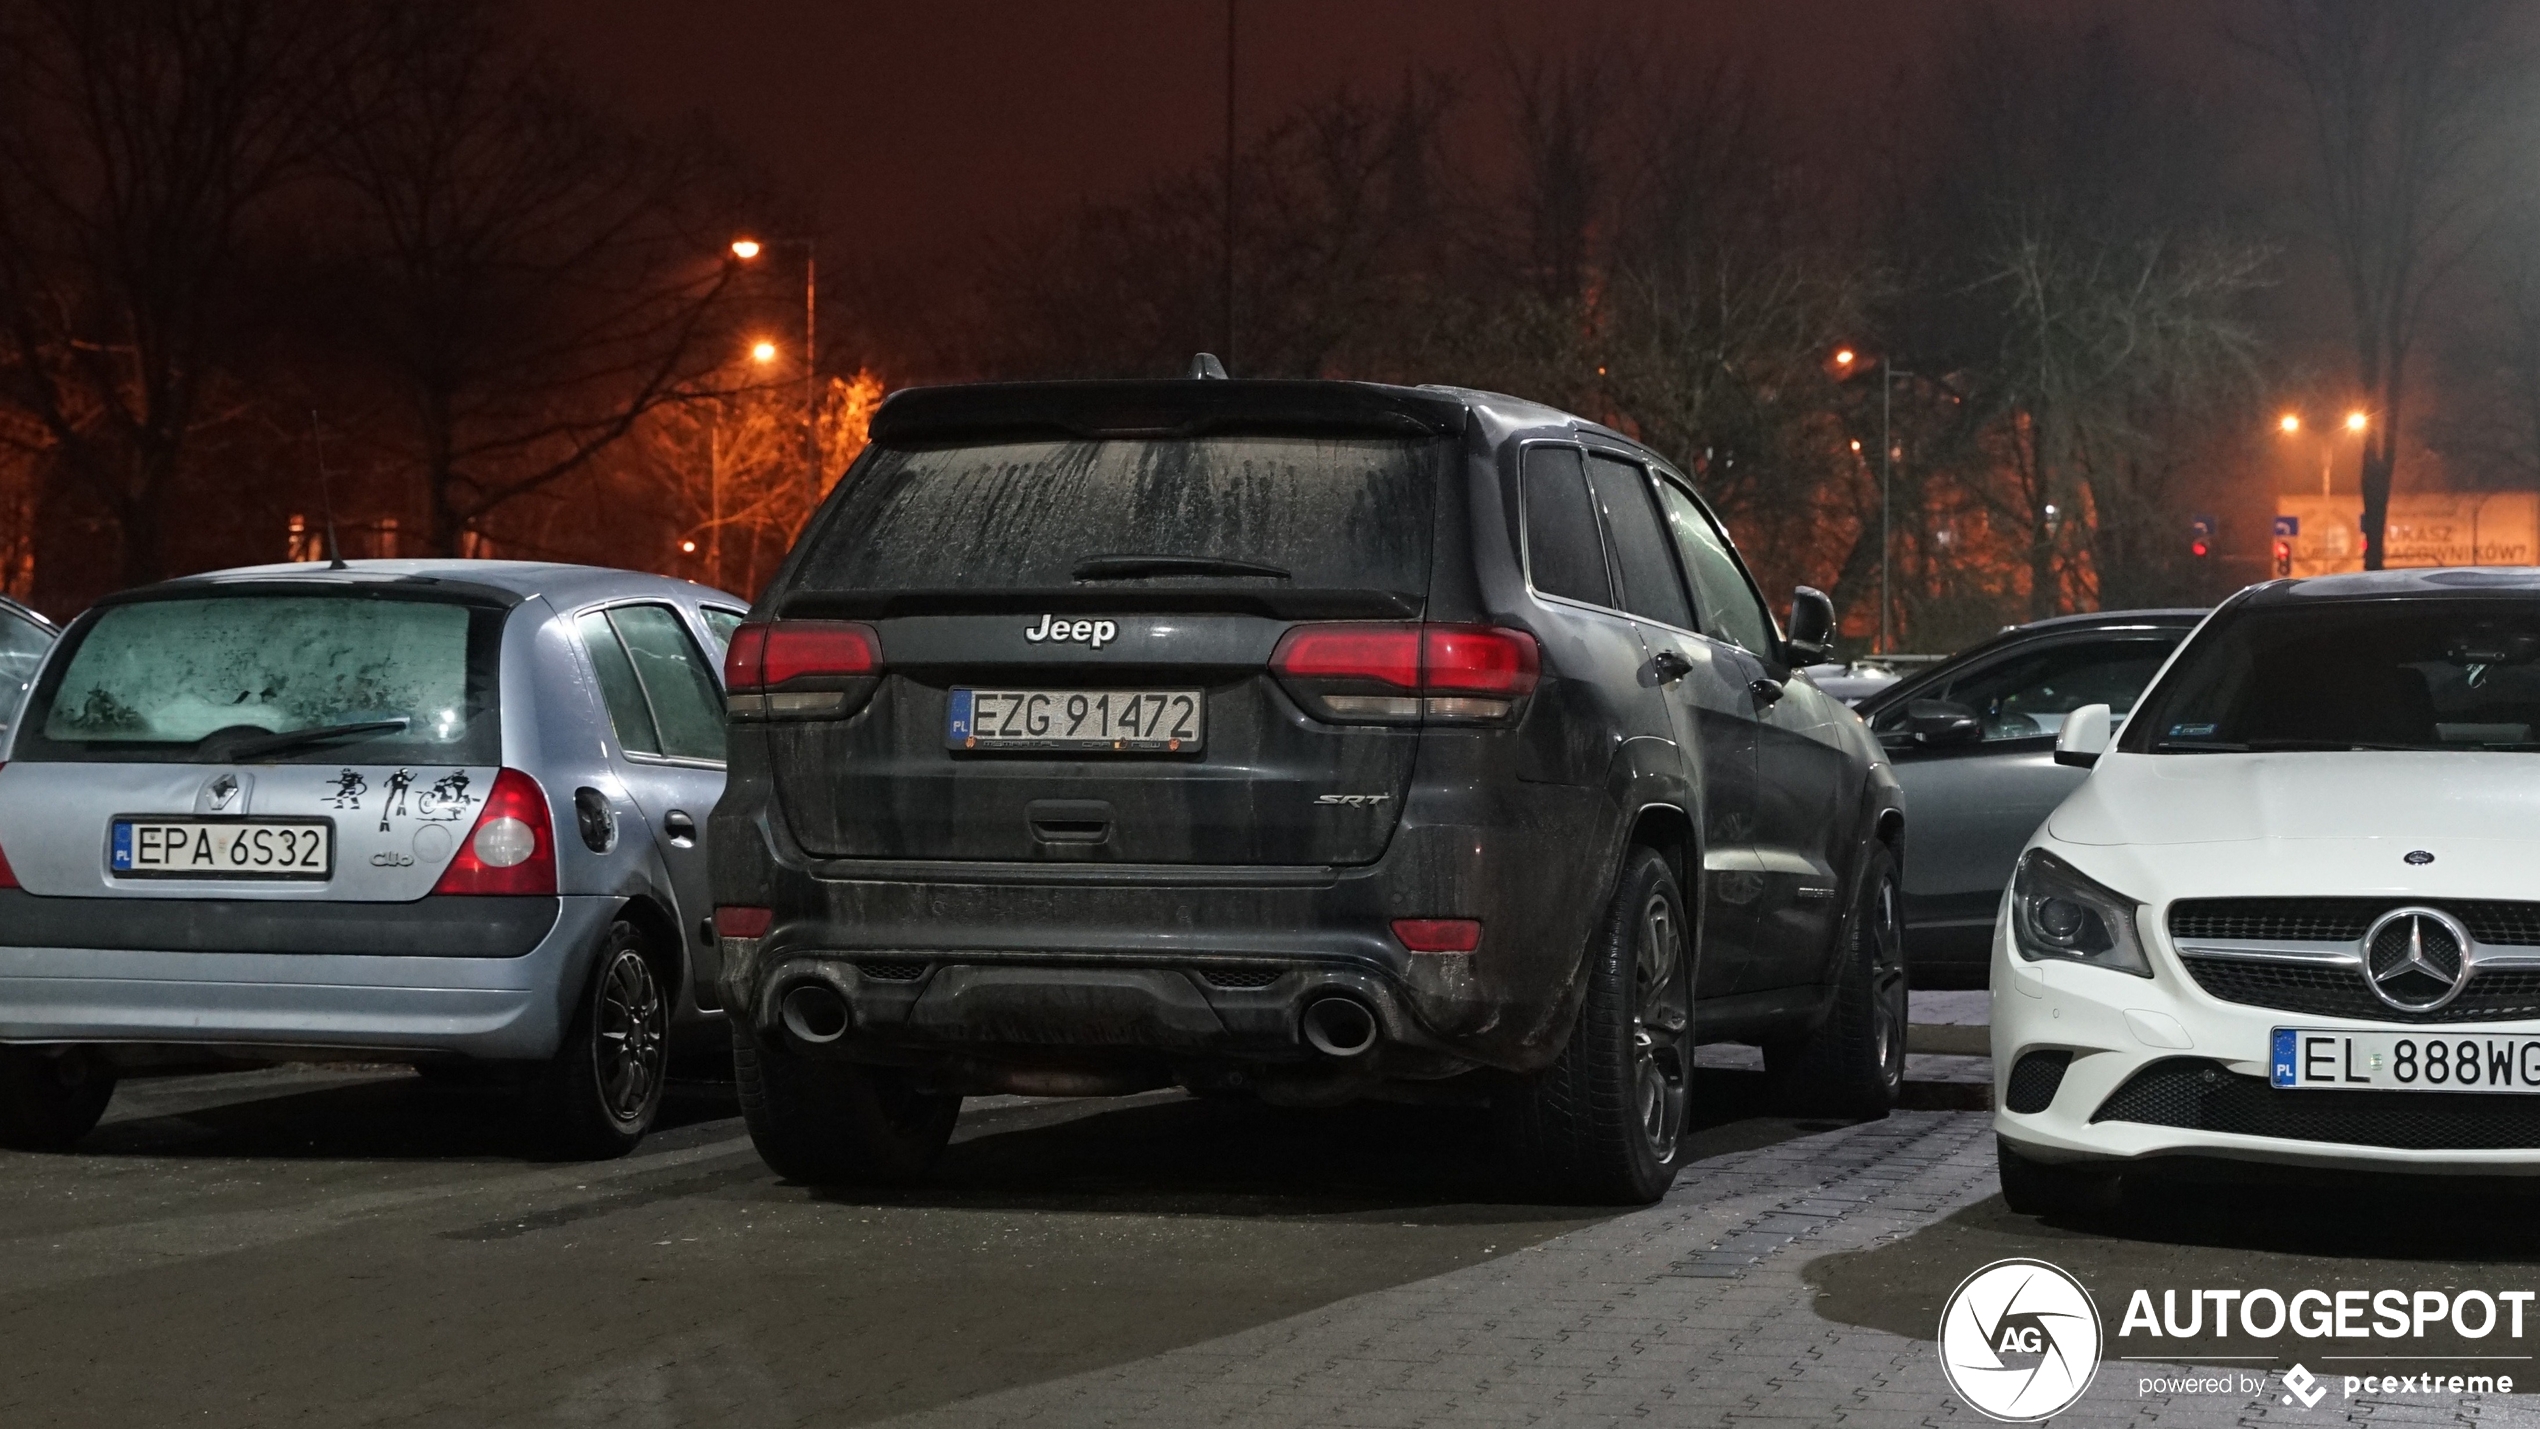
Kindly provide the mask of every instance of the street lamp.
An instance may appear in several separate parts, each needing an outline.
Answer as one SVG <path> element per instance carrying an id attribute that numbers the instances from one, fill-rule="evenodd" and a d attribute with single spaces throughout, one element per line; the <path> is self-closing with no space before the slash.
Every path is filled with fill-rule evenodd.
<path id="1" fill-rule="evenodd" d="M 816 503 L 820 493 L 820 465 L 817 421 L 816 272 L 816 252 L 813 240 L 804 238 L 763 241 L 745 236 L 732 241 L 729 252 L 740 262 L 755 261 L 771 243 L 798 245 L 804 252 L 804 342 L 801 359 L 805 437 L 806 483 L 807 497 Z M 775 356 L 772 344 L 761 343 L 752 355 L 763 363 Z"/>
<path id="2" fill-rule="evenodd" d="M 2322 462 L 2322 496 L 2332 495 L 2332 481 L 2335 447 L 2332 435 L 2324 431 L 2318 441 Z M 2364 410 L 2353 410 L 2346 414 L 2342 424 L 2344 432 L 2359 437 L 2369 429 L 2369 416 Z M 2289 437 L 2299 435 L 2305 426 L 2299 413 L 2287 412 L 2280 417 L 2277 424 L 2281 432 Z"/>
<path id="3" fill-rule="evenodd" d="M 1893 369 L 1888 355 L 1882 352 L 1879 358 L 1882 391 L 1881 530 L 1882 540 L 1880 558 L 1881 594 L 1878 643 L 1880 653 L 1890 653 L 1891 568 L 1892 564 L 1891 509 L 1892 468 L 1896 449 L 1891 433 L 1892 383 L 1896 376 L 1912 378 L 1917 374 Z M 1849 349 L 1838 358 L 1849 358 Z"/>
<path id="4" fill-rule="evenodd" d="M 772 341 L 762 340 L 755 343 L 750 350 L 752 360 L 761 364 L 771 363 L 777 355 L 777 347 Z"/>

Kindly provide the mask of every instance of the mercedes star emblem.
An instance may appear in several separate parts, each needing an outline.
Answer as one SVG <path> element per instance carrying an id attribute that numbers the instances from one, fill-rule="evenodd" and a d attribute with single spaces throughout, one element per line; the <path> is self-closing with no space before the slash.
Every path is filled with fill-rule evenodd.
<path id="1" fill-rule="evenodd" d="M 2410 1013 L 2428 1013 L 2450 1002 L 2469 979 L 2471 939 L 2465 927 L 2451 915 L 2435 907 L 2409 906 L 2386 912 L 2373 923 L 2359 944 L 2368 980 L 2377 996 L 2391 1007 Z"/>

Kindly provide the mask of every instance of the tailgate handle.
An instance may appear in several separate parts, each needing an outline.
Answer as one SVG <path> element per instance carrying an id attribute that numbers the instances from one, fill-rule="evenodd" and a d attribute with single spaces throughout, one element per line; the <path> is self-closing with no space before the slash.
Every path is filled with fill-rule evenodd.
<path id="1" fill-rule="evenodd" d="M 1034 838 L 1043 844 L 1105 844 L 1110 838 L 1113 817 L 1111 808 L 1106 802 L 1095 800 L 1038 800 L 1027 806 L 1027 817 Z"/>

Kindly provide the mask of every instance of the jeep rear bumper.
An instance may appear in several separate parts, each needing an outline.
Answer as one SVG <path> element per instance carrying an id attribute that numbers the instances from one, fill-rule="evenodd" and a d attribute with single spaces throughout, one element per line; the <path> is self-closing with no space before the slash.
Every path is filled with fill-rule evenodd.
<path id="1" fill-rule="evenodd" d="M 1310 1062 L 1317 1057 L 1300 1030 L 1305 1009 L 1322 996 L 1349 996 L 1377 1018 L 1387 1076 L 1436 1077 L 1482 1065 L 1532 1071 L 1556 1057 L 1567 1023 L 1567 972 L 1541 967 L 1545 941 L 1527 935 L 1539 911 L 1405 902 L 1378 865 L 1362 869 L 1061 868 L 978 865 L 891 870 L 893 878 L 815 878 L 782 869 L 775 880 L 775 921 L 765 938 L 723 940 L 724 1002 L 765 1038 L 783 1036 L 782 1001 L 794 987 L 815 981 L 835 990 L 850 1010 L 852 1028 L 835 1051 L 872 1060 L 921 1060 L 929 1054 L 1112 1059 L 1145 1056 L 1193 1064 Z M 1412 954 L 1390 936 L 1389 918 L 1454 913 L 1483 917 L 1482 947 L 1473 954 Z"/>

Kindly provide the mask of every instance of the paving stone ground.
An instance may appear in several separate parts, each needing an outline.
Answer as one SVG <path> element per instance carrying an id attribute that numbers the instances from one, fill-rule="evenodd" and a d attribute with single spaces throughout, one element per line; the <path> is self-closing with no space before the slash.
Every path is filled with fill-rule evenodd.
<path id="1" fill-rule="evenodd" d="M 1417 1426 L 1795 1425 L 1912 1426 L 1989 1423 L 1948 1391 L 1933 1342 L 1820 1318 L 1801 1270 L 1816 1257 L 1890 1242 L 1996 1194 L 1989 1117 L 1973 1113 L 1905 1112 L 1881 1121 L 1706 1160 L 1688 1169 L 1661 1206 L 1545 1241 L 1516 1254 L 1129 1363 L 972 1399 L 890 1422 L 905 1429 L 1020 1429 L 1024 1426 L 1330 1426 L 1334 1429 L 1413 1429 Z M 2284 1405 L 2275 1378 L 2253 1396 L 2142 1395 L 2144 1377 L 2215 1373 L 2178 1364 L 2109 1361 L 2081 1402 L 2055 1422 L 2079 1425 L 2540 1424 L 2540 1412 L 2512 1399 L 2325 1400 L 2314 1410 Z"/>

